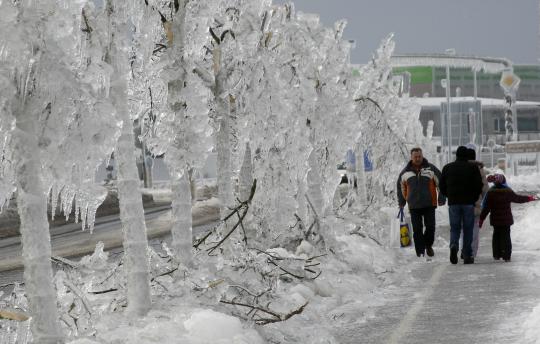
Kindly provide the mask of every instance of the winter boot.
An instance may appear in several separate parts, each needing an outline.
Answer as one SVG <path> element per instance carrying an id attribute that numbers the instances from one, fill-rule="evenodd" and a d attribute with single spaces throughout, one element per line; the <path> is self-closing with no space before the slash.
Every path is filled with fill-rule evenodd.
<path id="1" fill-rule="evenodd" d="M 474 257 L 465 257 L 464 260 L 464 264 L 474 264 Z"/>
<path id="2" fill-rule="evenodd" d="M 426 248 L 426 252 L 427 256 L 432 257 L 434 256 L 434 251 L 432 247 L 431 246 L 427 246 Z"/>
<path id="3" fill-rule="evenodd" d="M 458 259 L 457 255 L 458 249 L 454 247 L 450 249 L 450 261 L 452 264 L 456 264 L 458 263 Z"/>

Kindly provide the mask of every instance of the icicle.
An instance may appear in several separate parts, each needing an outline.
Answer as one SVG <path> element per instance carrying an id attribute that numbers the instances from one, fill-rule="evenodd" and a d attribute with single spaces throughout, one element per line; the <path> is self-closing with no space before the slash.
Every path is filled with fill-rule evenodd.
<path id="1" fill-rule="evenodd" d="M 98 208 L 101 204 L 103 202 L 92 202 L 94 203 L 90 203 L 87 207 L 87 220 L 86 222 L 89 227 L 89 230 L 91 234 L 93 233 L 95 221 L 96 213 Z"/>
<path id="2" fill-rule="evenodd" d="M 74 197 L 75 217 L 75 223 L 78 223 L 80 214 L 80 205 L 78 201 L 77 197 Z M 83 226 L 83 231 L 84 229 L 84 224 Z"/>
<path id="3" fill-rule="evenodd" d="M 51 202 L 50 200 L 51 206 L 51 219 L 55 220 L 54 219 L 56 214 L 56 209 L 57 209 L 60 190 L 59 186 L 55 183 L 51 188 L 49 192 L 51 196 Z"/>
<path id="4" fill-rule="evenodd" d="M 87 220 L 88 206 L 86 205 L 82 207 L 81 214 L 82 231 L 86 230 L 87 222 Z"/>
<path id="5" fill-rule="evenodd" d="M 64 186 L 64 187 L 61 192 L 61 202 L 63 211 L 67 222 L 69 219 L 69 215 L 70 215 L 72 211 L 73 201 L 75 197 L 75 193 L 73 189 L 72 188 L 68 186 Z"/>

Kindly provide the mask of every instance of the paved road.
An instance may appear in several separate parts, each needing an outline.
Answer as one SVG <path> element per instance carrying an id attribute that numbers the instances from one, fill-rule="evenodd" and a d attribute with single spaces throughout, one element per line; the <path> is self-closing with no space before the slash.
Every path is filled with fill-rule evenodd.
<path id="1" fill-rule="evenodd" d="M 51 237 L 53 256 L 70 257 L 76 257 L 93 252 L 98 241 L 103 241 L 106 251 L 122 252 L 122 238 L 121 223 L 117 215 L 110 215 L 97 220 L 93 233 L 81 230 L 80 224 L 71 223 L 51 229 Z M 20 237 L 13 237 L 0 240 L 0 290 L 2 285 L 22 281 L 22 263 Z M 162 240 L 170 242 L 171 216 L 170 206 L 161 206 L 145 210 L 146 225 L 149 238 L 154 239 L 150 243 L 158 247 Z M 214 225 L 219 216 L 217 207 L 212 203 L 198 205 L 193 210 L 193 230 L 194 234 L 205 232 Z"/>
<path id="2" fill-rule="evenodd" d="M 431 263 L 418 259 L 409 266 L 412 278 L 405 279 L 403 284 L 390 286 L 380 291 L 388 301 L 384 306 L 366 309 L 357 304 L 345 309 L 342 324 L 336 327 L 336 336 L 342 344 L 352 343 L 395 344 L 434 344 L 466 344 L 507 344 L 519 343 L 523 335 L 520 323 L 540 301 L 540 276 L 530 273 L 530 267 L 540 261 L 540 252 L 520 250 L 515 244 L 511 263 L 493 260 L 491 256 L 491 228 L 481 230 L 481 245 L 475 265 L 451 265 L 448 258 L 449 250 L 445 247 L 436 248 L 436 257 Z M 412 255 L 412 251 L 404 253 Z"/>

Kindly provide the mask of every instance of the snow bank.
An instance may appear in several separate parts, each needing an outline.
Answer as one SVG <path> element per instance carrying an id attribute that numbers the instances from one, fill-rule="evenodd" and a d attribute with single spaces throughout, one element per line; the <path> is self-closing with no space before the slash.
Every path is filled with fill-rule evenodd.
<path id="1" fill-rule="evenodd" d="M 525 333 L 524 340 L 521 344 L 540 344 L 540 328 L 538 325 L 540 322 L 540 305 L 534 308 L 531 314 L 524 324 Z"/>
<path id="2" fill-rule="evenodd" d="M 529 191 L 540 192 L 540 173 L 532 173 L 530 174 L 517 176 L 515 177 L 511 176 L 507 176 L 508 182 L 511 187 L 516 191 Z"/>
<path id="3" fill-rule="evenodd" d="M 254 329 L 244 328 L 239 319 L 231 316 L 208 309 L 194 309 L 190 311 L 186 309 L 174 308 L 167 310 L 153 311 L 143 319 L 132 322 L 114 315 L 104 317 L 99 327 L 99 336 L 95 341 L 85 338 L 69 342 L 69 344 L 125 344 L 175 343 L 190 344 L 261 344 L 265 342 Z"/>
<path id="4" fill-rule="evenodd" d="M 524 212 L 518 216 L 513 216 L 518 219 L 512 227 L 512 240 L 522 248 L 532 250 L 540 250 L 540 201 L 526 208 Z M 540 344 L 540 328 L 538 325 L 540 322 L 540 304 L 536 306 L 523 324 L 524 336 L 520 344 Z M 508 178 L 509 183 L 515 191 L 519 191 L 536 192 L 540 191 L 540 174 L 536 173 Z M 536 275 L 538 272 L 538 266 L 530 266 L 531 273 Z"/>
<path id="5" fill-rule="evenodd" d="M 525 209 L 527 210 L 523 213 L 512 227 L 512 236 L 514 241 L 518 243 L 523 248 L 535 250 L 540 250 L 540 202 L 538 202 Z"/>
<path id="6" fill-rule="evenodd" d="M 198 343 L 202 344 L 206 343 L 225 344 L 231 343 L 238 344 L 255 344 L 264 342 L 254 329 L 243 329 L 242 325 L 239 319 L 231 316 L 208 309 L 195 311 L 189 319 L 184 322 L 184 326 L 188 332 L 187 337 L 188 343 Z"/>
<path id="7" fill-rule="evenodd" d="M 524 213 L 518 217 L 514 215 L 516 221 L 512 228 L 512 238 L 515 242 L 520 244 L 523 248 L 535 250 L 540 250 L 540 202 L 539 202 L 527 207 Z M 523 175 L 515 177 L 509 176 L 508 181 L 512 188 L 516 191 L 536 192 L 537 194 L 540 190 L 540 174 L 535 173 L 533 174 Z"/>

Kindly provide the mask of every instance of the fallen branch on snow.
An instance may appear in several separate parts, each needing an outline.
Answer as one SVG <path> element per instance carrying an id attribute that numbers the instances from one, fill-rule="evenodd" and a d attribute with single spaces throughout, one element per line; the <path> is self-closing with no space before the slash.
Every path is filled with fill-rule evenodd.
<path id="1" fill-rule="evenodd" d="M 251 312 L 247 312 L 254 314 L 248 319 L 244 320 L 253 320 L 256 324 L 261 325 L 267 325 L 267 324 L 285 321 L 289 319 L 295 315 L 302 313 L 305 308 L 308 304 L 308 301 L 298 308 L 291 311 L 285 314 L 281 314 L 266 307 L 259 305 L 253 305 L 241 302 L 237 302 L 233 300 L 220 300 L 221 303 L 242 307 L 249 308 Z M 261 316 L 258 314 L 263 312 L 264 316 Z"/>

